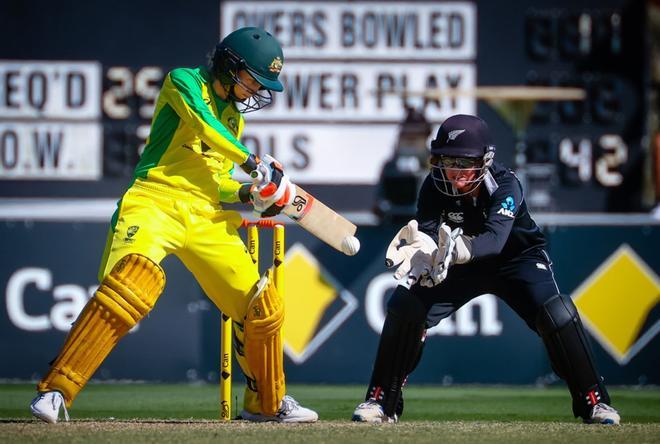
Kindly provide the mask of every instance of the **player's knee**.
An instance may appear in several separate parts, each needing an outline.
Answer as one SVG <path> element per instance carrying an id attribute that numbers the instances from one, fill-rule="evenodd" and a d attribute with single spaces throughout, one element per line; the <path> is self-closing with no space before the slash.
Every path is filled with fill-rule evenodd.
<path id="1" fill-rule="evenodd" d="M 575 321 L 578 317 L 577 309 L 570 297 L 563 295 L 555 295 L 546 301 L 541 307 L 536 318 L 536 326 L 539 333 L 543 336 L 557 331 L 569 324 Z"/>
<path id="2" fill-rule="evenodd" d="M 129 254 L 117 262 L 101 283 L 95 295 L 95 300 L 115 315 L 130 327 L 134 326 L 151 310 L 162 292 L 165 284 L 165 275 L 161 267 L 150 259 L 140 254 Z"/>
<path id="3" fill-rule="evenodd" d="M 254 294 L 248 306 L 246 319 L 244 323 L 246 339 L 249 335 L 249 340 L 263 340 L 276 334 L 279 332 L 284 321 L 284 308 L 283 301 L 276 288 L 272 280 L 271 274 L 267 273 L 258 283 Z"/>
<path id="4" fill-rule="evenodd" d="M 225 308 L 226 314 L 236 321 L 241 321 L 246 317 L 249 307 L 255 298 L 259 296 L 269 282 L 265 284 L 261 281 L 264 279 L 255 271 L 250 270 L 250 273 L 244 275 L 242 272 L 240 278 L 233 281 L 228 282 L 220 288 L 215 288 L 209 296 L 216 306 Z"/>
<path id="5" fill-rule="evenodd" d="M 389 300 L 387 305 L 388 313 L 392 313 L 401 319 L 412 322 L 423 322 L 426 318 L 427 311 L 421 300 L 411 291 L 402 286 L 398 286 Z"/>

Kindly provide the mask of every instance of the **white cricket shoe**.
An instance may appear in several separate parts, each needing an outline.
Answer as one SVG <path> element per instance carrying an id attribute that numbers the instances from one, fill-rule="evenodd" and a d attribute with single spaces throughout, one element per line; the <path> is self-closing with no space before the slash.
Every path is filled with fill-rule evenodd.
<path id="1" fill-rule="evenodd" d="M 63 408 L 65 420 L 69 422 L 69 416 L 62 394 L 58 391 L 40 392 L 32 401 L 30 407 L 32 414 L 36 417 L 48 423 L 56 423 L 59 418 L 59 412 L 61 407 Z"/>
<path id="2" fill-rule="evenodd" d="M 280 408 L 276 414 L 272 416 L 268 415 L 263 415 L 259 413 L 251 413 L 245 410 L 242 411 L 240 417 L 246 420 L 256 422 L 271 422 L 294 423 L 310 423 L 318 421 L 318 414 L 313 410 L 303 407 L 292 397 L 288 395 L 285 395 L 282 400 Z"/>
<path id="3" fill-rule="evenodd" d="M 604 403 L 598 403 L 593 407 L 590 415 L 590 419 L 584 422 L 591 423 L 610 424 L 614 425 L 618 425 L 620 422 L 620 416 L 617 410 L 608 405 Z"/>
<path id="4" fill-rule="evenodd" d="M 383 408 L 375 399 L 370 399 L 358 405 L 354 411 L 351 421 L 373 423 L 396 423 L 398 419 L 396 415 L 393 417 L 389 417 L 384 413 Z"/>

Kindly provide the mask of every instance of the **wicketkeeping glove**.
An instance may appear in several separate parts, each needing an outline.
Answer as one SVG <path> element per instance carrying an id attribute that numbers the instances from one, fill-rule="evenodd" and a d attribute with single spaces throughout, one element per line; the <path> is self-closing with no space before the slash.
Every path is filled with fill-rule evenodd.
<path id="1" fill-rule="evenodd" d="M 418 231 L 418 224 L 416 220 L 412 220 L 400 230 L 390 243 L 387 250 L 385 264 L 388 268 L 397 267 L 394 273 L 394 278 L 398 280 L 400 285 L 403 285 L 409 288 L 421 278 L 431 272 L 433 264 L 433 257 L 438 247 L 434 240 L 425 233 Z"/>
<path id="2" fill-rule="evenodd" d="M 432 270 L 420 280 L 420 285 L 427 287 L 432 287 L 437 285 L 446 279 L 450 266 L 456 263 L 462 264 L 468 262 L 471 258 L 471 247 L 469 238 L 464 236 L 461 228 L 455 228 L 453 231 L 447 224 L 443 223 L 439 228 L 438 235 L 438 248 L 433 260 Z"/>

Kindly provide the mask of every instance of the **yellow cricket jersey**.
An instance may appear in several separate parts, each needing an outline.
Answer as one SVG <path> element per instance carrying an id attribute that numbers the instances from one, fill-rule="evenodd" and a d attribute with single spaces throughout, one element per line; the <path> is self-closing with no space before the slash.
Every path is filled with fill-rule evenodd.
<path id="1" fill-rule="evenodd" d="M 204 66 L 193 69 L 178 68 L 167 74 L 160 92 L 145 149 L 135 171 L 135 179 L 170 186 L 215 203 L 219 202 L 237 202 L 239 183 L 231 178 L 235 163 L 243 164 L 251 153 L 239 141 L 244 125 L 244 120 L 233 101 L 223 101 L 212 88 L 213 77 Z"/>

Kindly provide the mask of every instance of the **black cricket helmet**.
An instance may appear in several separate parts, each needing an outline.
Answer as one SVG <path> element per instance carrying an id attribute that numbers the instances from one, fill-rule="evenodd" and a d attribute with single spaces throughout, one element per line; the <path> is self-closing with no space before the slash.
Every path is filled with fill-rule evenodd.
<path id="1" fill-rule="evenodd" d="M 452 196 L 457 196 L 469 194 L 477 188 L 484 179 L 493 161 L 495 154 L 495 147 L 492 143 L 489 129 L 485 121 L 477 116 L 459 114 L 450 117 L 443 122 L 439 129 L 435 139 L 431 143 L 430 151 L 431 155 L 432 178 L 437 189 L 444 194 Z M 447 170 L 455 173 L 476 171 L 475 178 L 466 182 L 469 186 L 461 191 L 457 190 L 447 176 Z"/>
<path id="2" fill-rule="evenodd" d="M 242 113 L 258 110 L 272 103 L 272 91 L 283 92 L 283 86 L 278 78 L 284 63 L 284 58 L 281 45 L 271 34 L 261 28 L 253 27 L 244 27 L 232 32 L 216 45 L 212 61 L 211 72 L 228 90 L 229 96 L 235 101 L 241 104 L 239 108 Z M 239 74 L 240 70 L 246 70 L 261 86 L 259 91 L 253 91 L 240 81 Z M 249 98 L 242 101 L 237 98 L 234 93 L 234 87 L 237 83 L 254 94 Z"/>

